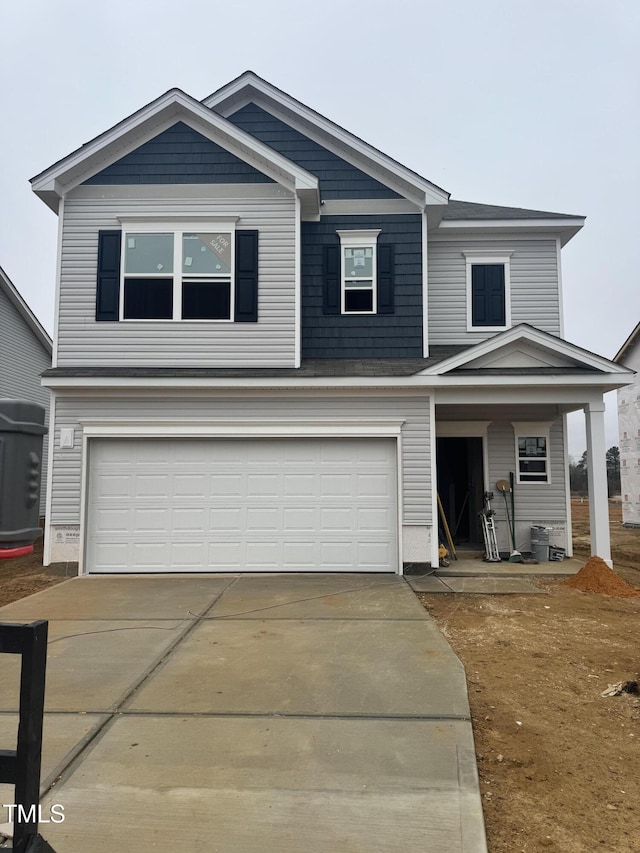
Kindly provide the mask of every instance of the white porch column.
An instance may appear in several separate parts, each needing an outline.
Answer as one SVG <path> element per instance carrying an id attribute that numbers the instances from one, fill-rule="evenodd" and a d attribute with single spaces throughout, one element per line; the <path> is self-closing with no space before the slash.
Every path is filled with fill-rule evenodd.
<path id="1" fill-rule="evenodd" d="M 590 524 L 591 554 L 602 558 L 612 568 L 610 540 L 608 496 L 606 466 L 606 454 L 604 412 L 604 401 L 600 400 L 589 404 L 584 408 L 586 425 L 588 480 Z"/>

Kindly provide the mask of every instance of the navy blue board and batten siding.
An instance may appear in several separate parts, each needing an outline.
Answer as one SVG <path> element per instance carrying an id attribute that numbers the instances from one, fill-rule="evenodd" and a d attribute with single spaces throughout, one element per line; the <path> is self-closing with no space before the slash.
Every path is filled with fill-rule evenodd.
<path id="1" fill-rule="evenodd" d="M 400 195 L 338 156 L 302 134 L 257 105 L 250 103 L 229 116 L 228 120 L 276 151 L 318 177 L 320 184 L 321 199 L 399 199 Z"/>
<path id="2" fill-rule="evenodd" d="M 420 214 L 395 215 L 323 216 L 320 222 L 302 222 L 302 358 L 419 358 L 423 355 L 422 280 L 422 223 Z M 323 304 L 324 272 L 323 265 L 324 245 L 339 245 L 338 230 L 354 230 L 359 229 L 381 229 L 378 239 L 378 245 L 394 245 L 394 312 L 390 314 L 325 314 Z"/>
<path id="3" fill-rule="evenodd" d="M 159 184 L 209 184 L 273 183 L 272 179 L 262 173 L 183 123 L 179 122 L 87 180 L 84 184 L 103 185 Z"/>

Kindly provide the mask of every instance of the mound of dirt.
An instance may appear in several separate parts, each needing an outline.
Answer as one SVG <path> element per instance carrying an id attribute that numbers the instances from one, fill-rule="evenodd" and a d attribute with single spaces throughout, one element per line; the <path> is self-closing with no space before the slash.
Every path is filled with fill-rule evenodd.
<path id="1" fill-rule="evenodd" d="M 586 593 L 595 593 L 618 597 L 632 597 L 639 596 L 640 592 L 624 580 L 611 569 L 607 565 L 600 557 L 592 556 L 577 574 L 562 581 L 562 584 Z"/>

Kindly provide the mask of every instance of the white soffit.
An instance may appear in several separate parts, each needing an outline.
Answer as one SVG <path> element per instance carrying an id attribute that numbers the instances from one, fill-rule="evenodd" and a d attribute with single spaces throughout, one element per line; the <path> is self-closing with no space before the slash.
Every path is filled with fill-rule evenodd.
<path id="1" fill-rule="evenodd" d="M 462 368 L 466 369 L 524 367 L 580 367 L 615 374 L 632 373 L 626 369 L 603 357 L 526 324 L 519 324 L 484 341 L 423 371 L 420 375 L 443 375 Z M 517 360 L 530 360 L 530 364 L 518 364 Z"/>
<path id="2" fill-rule="evenodd" d="M 203 105 L 227 118 L 252 101 L 276 117 L 406 198 L 423 207 L 427 205 L 447 205 L 450 194 L 300 102 L 249 70 L 202 101 Z"/>
<path id="3" fill-rule="evenodd" d="M 318 178 L 308 172 L 200 103 L 179 89 L 172 89 L 126 119 L 31 179 L 33 191 L 56 211 L 59 198 L 77 186 L 180 121 L 227 150 L 272 179 L 300 195 L 305 208 L 319 210 Z"/>

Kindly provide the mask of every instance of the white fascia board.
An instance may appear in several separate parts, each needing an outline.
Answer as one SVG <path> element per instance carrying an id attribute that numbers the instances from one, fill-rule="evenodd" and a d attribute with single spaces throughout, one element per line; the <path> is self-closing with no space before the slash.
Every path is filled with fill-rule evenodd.
<path id="1" fill-rule="evenodd" d="M 576 217 L 567 219 L 502 219 L 480 220 L 441 220 L 434 233 L 440 233 L 444 231 L 492 231 L 496 230 L 509 231 L 521 231 L 525 230 L 549 233 L 559 234 L 562 247 L 584 226 L 585 218 Z"/>
<path id="2" fill-rule="evenodd" d="M 387 391 L 423 390 L 428 388 L 483 389 L 487 392 L 495 388 L 518 390 L 547 388 L 552 384 L 559 389 L 584 388 L 595 388 L 601 393 L 629 384 L 628 378 L 610 374 L 589 374 L 572 375 L 546 375 L 440 376 L 420 374 L 404 377 L 282 377 L 249 377 L 245 379 L 236 377 L 169 377 L 153 378 L 148 376 L 132 377 L 44 377 L 41 383 L 44 387 L 69 390 L 144 389 L 151 392 L 157 389 L 173 389 L 186 392 L 200 389 L 247 390 L 301 390 L 374 388 Z"/>
<path id="3" fill-rule="evenodd" d="M 417 377 L 307 377 L 259 378 L 191 377 L 187 378 L 173 377 L 152 378 L 147 376 L 138 377 L 44 377 L 41 381 L 42 385 L 49 388 L 90 390 L 97 389 L 174 389 L 187 392 L 200 389 L 253 390 L 257 389 L 272 390 L 298 391 L 306 388 L 316 390 L 329 389 L 374 388 L 389 391 L 402 391 L 427 388 L 430 383 L 424 380 L 416 381 Z"/>
<path id="4" fill-rule="evenodd" d="M 264 174 L 296 191 L 318 191 L 319 183 L 317 177 L 292 162 L 180 90 L 172 90 L 32 179 L 32 188 L 35 193 L 44 197 L 51 193 L 61 196 L 90 177 L 137 148 L 180 120 L 198 132 L 227 148 Z"/>
<path id="5" fill-rule="evenodd" d="M 219 109 L 219 115 L 229 116 L 249 102 L 258 103 L 274 115 L 292 126 L 292 118 L 301 120 L 296 129 L 308 136 L 334 153 L 366 172 L 373 165 L 390 176 L 417 189 L 421 198 L 421 204 L 447 204 L 450 194 L 441 188 L 386 155 L 251 72 L 245 73 L 203 100 L 204 105 L 213 110 Z M 403 196 L 408 190 L 390 186 Z"/>
<path id="6" fill-rule="evenodd" d="M 458 368 L 461 368 L 482 356 L 498 351 L 506 345 L 516 341 L 528 341 L 543 349 L 547 349 L 578 362 L 582 365 L 607 373 L 632 375 L 632 372 L 615 364 L 610 360 L 587 351 L 575 345 L 530 326 L 519 324 L 484 341 L 423 371 L 423 375 L 440 376 Z"/>
<path id="7" fill-rule="evenodd" d="M 494 387 L 490 388 L 448 387 L 434 389 L 436 406 L 450 405 L 465 406 L 473 406 L 473 417 L 482 417 L 487 408 L 496 405 L 503 407 L 510 406 L 554 405 L 561 406 L 566 412 L 581 409 L 595 401 L 602 400 L 602 389 L 591 386 L 576 387 L 548 386 L 536 387 Z"/>

